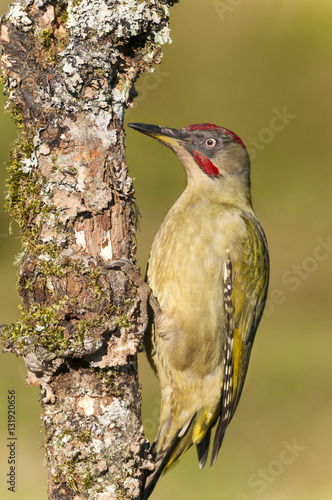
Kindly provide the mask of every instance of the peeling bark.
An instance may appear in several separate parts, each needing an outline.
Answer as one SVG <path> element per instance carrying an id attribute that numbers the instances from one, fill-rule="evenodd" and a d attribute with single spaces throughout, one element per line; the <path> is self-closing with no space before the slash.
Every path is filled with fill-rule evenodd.
<path id="1" fill-rule="evenodd" d="M 117 270 L 106 271 L 103 263 L 122 256 L 135 262 L 135 202 L 132 180 L 128 175 L 124 155 L 123 116 L 135 93 L 133 85 L 139 74 L 150 70 L 153 64 L 159 62 L 161 45 L 169 40 L 168 15 L 172 1 L 100 0 L 59 1 L 49 0 L 17 0 L 1 22 L 2 78 L 8 98 L 8 105 L 18 126 L 19 136 L 12 149 L 7 205 L 10 218 L 18 222 L 21 229 L 23 251 L 19 258 L 18 286 L 23 302 L 21 317 L 15 325 L 10 325 L 1 332 L 5 349 L 23 356 L 28 368 L 27 385 L 41 384 L 42 417 L 45 429 L 45 447 L 49 474 L 48 495 L 50 499 L 72 498 L 125 499 L 139 498 L 147 470 L 153 468 L 148 443 L 144 438 L 140 416 L 140 402 L 136 354 L 142 342 L 139 325 L 139 301 L 136 291 L 123 273 Z"/>

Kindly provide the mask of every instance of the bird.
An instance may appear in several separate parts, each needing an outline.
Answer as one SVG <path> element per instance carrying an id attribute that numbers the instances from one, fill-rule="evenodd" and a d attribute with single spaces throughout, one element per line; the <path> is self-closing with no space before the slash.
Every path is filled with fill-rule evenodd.
<path id="1" fill-rule="evenodd" d="M 215 462 L 227 428 L 237 407 L 246 377 L 253 341 L 264 310 L 269 280 L 269 257 L 266 236 L 252 208 L 250 173 L 250 159 L 244 142 L 231 130 L 209 123 L 194 124 L 178 129 L 139 123 L 129 123 L 130 127 L 159 141 L 171 149 L 183 165 L 187 179 L 186 188 L 167 214 L 153 242 L 149 258 L 146 279 L 158 306 L 154 308 L 153 325 L 146 331 L 145 344 L 148 359 L 158 377 L 161 391 L 161 401 L 159 425 L 153 448 L 155 455 L 155 469 L 146 480 L 143 498 L 149 497 L 162 473 L 179 460 L 192 445 L 196 445 L 200 470 L 207 463 L 210 444 L 211 432 L 215 427 L 211 456 L 211 468 Z"/>

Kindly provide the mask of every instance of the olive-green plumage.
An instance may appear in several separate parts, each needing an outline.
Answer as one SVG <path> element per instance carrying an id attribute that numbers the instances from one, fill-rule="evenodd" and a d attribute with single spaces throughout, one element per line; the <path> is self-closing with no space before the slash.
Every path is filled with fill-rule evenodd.
<path id="1" fill-rule="evenodd" d="M 178 130 L 141 124 L 131 124 L 133 128 L 152 136 L 165 143 L 176 153 L 186 170 L 188 182 L 186 189 L 168 213 L 155 238 L 151 251 L 147 276 L 150 287 L 160 306 L 154 316 L 154 323 L 146 342 L 148 357 L 158 376 L 161 388 L 161 409 L 158 433 L 155 441 L 156 459 L 156 470 L 147 480 L 145 499 L 149 496 L 162 471 L 181 456 L 192 444 L 196 443 L 201 469 L 206 463 L 212 426 L 217 426 L 212 453 L 211 466 L 215 461 L 227 426 L 238 404 L 247 371 L 251 348 L 265 303 L 268 281 L 269 266 L 266 239 L 252 208 L 250 192 L 250 161 L 242 141 L 233 133 L 226 129 L 207 124 L 195 125 Z"/>

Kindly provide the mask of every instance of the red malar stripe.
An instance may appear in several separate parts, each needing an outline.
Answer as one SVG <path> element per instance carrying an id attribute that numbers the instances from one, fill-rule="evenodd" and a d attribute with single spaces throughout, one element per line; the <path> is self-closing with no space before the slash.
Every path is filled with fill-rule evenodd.
<path id="1" fill-rule="evenodd" d="M 188 130 L 202 130 L 200 131 L 218 130 L 224 133 L 233 137 L 234 141 L 241 145 L 245 150 L 246 148 L 242 140 L 233 132 L 225 128 L 217 126 L 217 125 L 206 123 L 202 123 L 204 124 L 198 124 L 190 125 L 185 128 Z"/>
<path id="2" fill-rule="evenodd" d="M 218 176 L 220 173 L 217 167 L 206 157 L 203 154 L 196 150 L 193 151 L 194 158 L 197 163 L 209 176 L 214 177 Z"/>

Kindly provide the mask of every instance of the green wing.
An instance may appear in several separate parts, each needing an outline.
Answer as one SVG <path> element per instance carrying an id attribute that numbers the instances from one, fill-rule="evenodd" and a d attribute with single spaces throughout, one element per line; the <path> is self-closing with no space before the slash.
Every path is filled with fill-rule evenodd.
<path id="1" fill-rule="evenodd" d="M 246 375 L 249 361 L 250 354 L 256 331 L 258 327 L 264 308 L 267 292 L 269 276 L 269 261 L 266 238 L 264 232 L 256 219 L 247 214 L 242 218 L 247 228 L 248 238 L 242 242 L 242 253 L 243 257 L 241 261 L 233 262 L 233 277 L 232 275 L 233 287 L 232 297 L 234 312 L 234 329 L 233 336 L 234 340 L 233 355 L 233 396 L 231 417 L 233 416 L 240 398 Z"/>
<path id="2" fill-rule="evenodd" d="M 241 395 L 247 371 L 251 349 L 257 328 L 263 312 L 267 292 L 269 273 L 269 263 L 266 239 L 264 233 L 257 220 L 249 214 L 243 214 L 242 218 L 247 228 L 247 238 L 241 242 L 241 260 L 236 261 L 232 255 L 228 256 L 225 266 L 224 287 L 224 304 L 226 312 L 227 334 L 225 349 L 223 386 L 221 396 L 220 414 L 213 445 L 211 460 L 211 466 L 213 466 L 219 451 L 228 424 L 234 414 Z M 199 456 L 202 461 L 206 460 L 206 451 L 203 443 L 198 449 Z"/>

